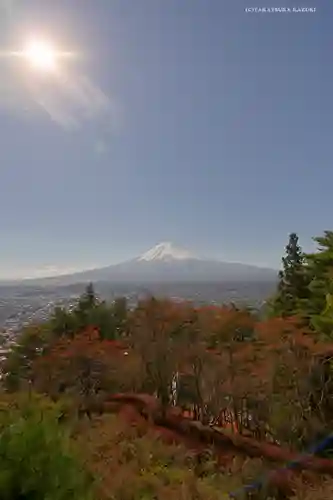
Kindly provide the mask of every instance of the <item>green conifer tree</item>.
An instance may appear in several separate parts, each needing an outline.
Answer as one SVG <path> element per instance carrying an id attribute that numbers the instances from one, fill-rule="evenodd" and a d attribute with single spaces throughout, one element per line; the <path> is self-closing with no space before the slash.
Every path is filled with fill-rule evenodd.
<path id="1" fill-rule="evenodd" d="M 299 311 L 300 303 L 308 297 L 309 293 L 308 284 L 308 275 L 306 271 L 305 258 L 301 248 L 298 242 L 298 237 L 296 233 L 289 234 L 289 241 L 286 247 L 286 254 L 282 259 L 282 269 L 278 274 L 279 279 L 277 292 L 271 303 L 271 308 L 274 315 L 280 315 L 286 317 L 296 315 Z"/>
<path id="2" fill-rule="evenodd" d="M 308 319 L 310 326 L 314 328 L 317 332 L 322 334 L 326 337 L 333 338 L 333 231 L 325 231 L 324 236 L 313 239 L 319 244 L 318 252 L 305 255 L 306 259 L 308 263 L 307 270 L 310 282 L 309 287 L 309 296 L 302 302 L 303 315 Z"/>

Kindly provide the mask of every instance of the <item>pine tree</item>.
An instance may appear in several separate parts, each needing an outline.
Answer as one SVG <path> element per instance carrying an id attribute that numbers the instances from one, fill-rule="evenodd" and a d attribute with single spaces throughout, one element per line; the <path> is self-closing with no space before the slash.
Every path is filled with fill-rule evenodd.
<path id="1" fill-rule="evenodd" d="M 93 308 L 97 303 L 97 298 L 95 292 L 94 287 L 92 283 L 89 283 L 86 288 L 85 293 L 83 297 L 86 304 L 88 308 Z"/>
<path id="2" fill-rule="evenodd" d="M 77 327 L 77 331 L 82 330 L 92 325 L 92 316 L 94 312 L 98 306 L 99 302 L 96 296 L 94 288 L 91 282 L 86 288 L 84 294 L 80 298 L 76 307 L 73 311 L 73 315 L 75 318 Z"/>
<path id="3" fill-rule="evenodd" d="M 319 244 L 318 252 L 311 254 L 305 256 L 308 263 L 307 270 L 310 280 L 309 289 L 310 293 L 308 298 L 303 302 L 302 307 L 304 314 L 308 319 L 310 326 L 323 335 L 332 339 L 333 335 L 333 231 L 325 231 L 324 236 L 313 239 Z"/>
<path id="4" fill-rule="evenodd" d="M 279 278 L 278 287 L 276 295 L 273 299 L 271 306 L 273 315 L 280 315 L 286 317 L 296 315 L 299 311 L 300 303 L 307 298 L 309 294 L 308 283 L 308 277 L 305 264 L 305 258 L 301 248 L 298 242 L 298 237 L 296 233 L 289 234 L 289 241 L 286 247 L 286 255 L 282 259 L 282 269 L 279 273 Z"/>
<path id="5" fill-rule="evenodd" d="M 84 293 L 80 298 L 78 304 L 76 308 L 76 311 L 79 315 L 80 313 L 84 314 L 90 312 L 97 306 L 98 302 L 93 285 L 92 283 L 91 283 L 87 285 L 87 286 Z"/>

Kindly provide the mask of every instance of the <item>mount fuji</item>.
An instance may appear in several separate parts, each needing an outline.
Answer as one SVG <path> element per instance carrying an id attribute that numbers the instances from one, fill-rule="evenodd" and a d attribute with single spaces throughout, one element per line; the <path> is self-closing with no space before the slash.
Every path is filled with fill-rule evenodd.
<path id="1" fill-rule="evenodd" d="M 85 271 L 73 274 L 25 281 L 25 283 L 61 286 L 75 283 L 107 281 L 120 284 L 125 283 L 139 284 L 152 283 L 197 283 L 250 282 L 274 282 L 277 278 L 277 270 L 245 264 L 215 261 L 210 259 L 197 257 L 187 250 L 179 248 L 170 242 L 162 242 L 132 260 L 102 268 Z"/>

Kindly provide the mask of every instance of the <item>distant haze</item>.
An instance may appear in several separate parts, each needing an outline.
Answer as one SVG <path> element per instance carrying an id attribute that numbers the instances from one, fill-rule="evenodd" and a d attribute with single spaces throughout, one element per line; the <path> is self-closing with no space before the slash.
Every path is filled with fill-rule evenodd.
<path id="1" fill-rule="evenodd" d="M 135 258 L 122 263 L 101 268 L 54 277 L 28 280 L 24 283 L 64 285 L 82 282 L 88 282 L 107 281 L 121 283 L 166 283 L 181 282 L 185 283 L 212 282 L 223 282 L 266 281 L 271 282 L 275 280 L 277 275 L 277 270 L 238 263 L 221 262 L 197 257 L 191 252 L 185 249 L 178 247 L 170 242 L 162 242 Z"/>

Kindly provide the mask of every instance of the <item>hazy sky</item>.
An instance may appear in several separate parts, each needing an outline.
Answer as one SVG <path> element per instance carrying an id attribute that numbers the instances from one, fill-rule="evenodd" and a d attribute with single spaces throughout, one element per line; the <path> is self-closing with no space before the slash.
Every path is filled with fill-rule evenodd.
<path id="1" fill-rule="evenodd" d="M 197 253 L 229 260 L 278 266 L 289 232 L 297 231 L 305 249 L 311 249 L 311 237 L 333 227 L 332 99 L 333 79 L 333 2 L 328 0 L 296 1 L 204 0 L 38 0 L 20 1 L 0 0 L 0 37 L 3 51 L 19 49 L 30 36 L 43 36 L 62 48 L 75 51 L 79 56 L 65 62 L 60 76 L 42 75 L 6 58 L 0 60 L 0 278 L 47 274 L 113 263 L 135 256 L 162 240 L 170 240 Z M 271 14 L 245 13 L 245 6 L 317 7 L 316 13 Z"/>

